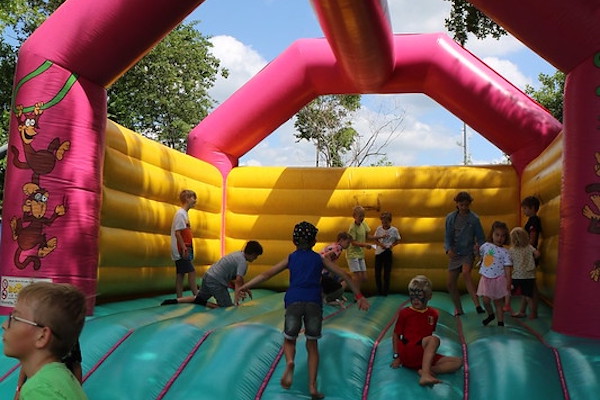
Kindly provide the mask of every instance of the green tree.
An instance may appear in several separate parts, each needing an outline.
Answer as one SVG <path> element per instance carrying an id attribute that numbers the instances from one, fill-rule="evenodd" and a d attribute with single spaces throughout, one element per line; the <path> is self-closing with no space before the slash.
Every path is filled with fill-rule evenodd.
<path id="1" fill-rule="evenodd" d="M 352 125 L 352 114 L 360 108 L 361 95 L 325 95 L 315 99 L 296 114 L 295 128 L 299 132 L 294 135 L 299 140 L 305 140 L 313 142 L 316 148 L 316 166 L 320 166 L 318 162 L 322 159 L 327 167 L 339 167 L 344 166 L 343 155 L 350 150 L 358 134 Z"/>
<path id="2" fill-rule="evenodd" d="M 466 0 L 445 0 L 451 2 L 452 6 L 449 17 L 445 19 L 445 25 L 448 30 L 453 33 L 453 37 L 459 43 L 464 46 L 467 40 L 467 33 L 473 33 L 477 38 L 481 39 L 491 35 L 493 37 L 497 39 L 506 34 L 504 29 L 489 18 Z"/>
<path id="3" fill-rule="evenodd" d="M 541 104 L 558 120 L 562 123 L 563 117 L 563 106 L 564 96 L 565 74 L 558 70 L 552 75 L 547 75 L 542 73 L 538 75 L 538 79 L 542 85 L 537 91 L 531 85 L 526 85 L 525 92 Z"/>
<path id="4" fill-rule="evenodd" d="M 110 118 L 146 136 L 177 150 L 185 151 L 187 133 L 204 118 L 215 104 L 207 90 L 214 85 L 218 73 L 227 78 L 228 70 L 220 68 L 220 61 L 209 52 L 212 46 L 209 40 L 196 29 L 195 23 L 181 24 L 175 29 L 108 90 L 108 112 Z"/>

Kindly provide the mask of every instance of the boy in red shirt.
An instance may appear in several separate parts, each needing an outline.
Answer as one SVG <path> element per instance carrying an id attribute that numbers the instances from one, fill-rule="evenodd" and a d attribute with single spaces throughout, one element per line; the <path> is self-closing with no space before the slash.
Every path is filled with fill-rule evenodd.
<path id="1" fill-rule="evenodd" d="M 438 310 L 426 306 L 432 295 L 432 283 L 426 276 L 418 275 L 410 281 L 408 286 L 411 306 L 405 308 L 400 311 L 394 330 L 393 341 L 393 361 L 390 367 L 395 368 L 402 366 L 413 369 L 417 369 L 420 376 L 419 385 L 431 385 L 442 382 L 436 376 L 437 374 L 450 373 L 459 369 L 462 365 L 462 358 L 456 357 L 444 356 L 436 353 L 440 345 L 440 339 L 433 335 L 439 316 Z"/>

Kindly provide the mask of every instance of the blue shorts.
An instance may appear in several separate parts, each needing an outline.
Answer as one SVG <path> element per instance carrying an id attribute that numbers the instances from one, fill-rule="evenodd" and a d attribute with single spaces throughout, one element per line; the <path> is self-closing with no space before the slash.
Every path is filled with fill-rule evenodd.
<path id="1" fill-rule="evenodd" d="M 322 319 L 322 305 L 314 302 L 294 302 L 286 307 L 285 317 L 284 336 L 286 339 L 295 340 L 298 336 L 303 323 L 304 321 L 305 333 L 306 340 L 316 340 L 321 337 Z"/>

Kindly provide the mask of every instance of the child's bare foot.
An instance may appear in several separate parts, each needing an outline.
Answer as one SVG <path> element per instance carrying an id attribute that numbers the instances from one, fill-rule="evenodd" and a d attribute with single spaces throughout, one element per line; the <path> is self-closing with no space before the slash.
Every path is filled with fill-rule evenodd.
<path id="1" fill-rule="evenodd" d="M 280 382 L 281 386 L 285 389 L 289 389 L 291 387 L 293 380 L 293 376 L 295 364 L 293 362 L 286 365 L 286 368 Z"/>
<path id="2" fill-rule="evenodd" d="M 311 400 L 320 400 L 325 398 L 325 395 L 323 393 L 317 392 L 312 393 L 311 391 Z"/>
<path id="3" fill-rule="evenodd" d="M 419 384 L 422 386 L 435 385 L 433 384 L 441 383 L 441 380 L 437 379 L 433 374 L 429 373 L 430 374 L 426 374 L 421 370 L 419 370 L 418 373 L 420 376 Z"/>

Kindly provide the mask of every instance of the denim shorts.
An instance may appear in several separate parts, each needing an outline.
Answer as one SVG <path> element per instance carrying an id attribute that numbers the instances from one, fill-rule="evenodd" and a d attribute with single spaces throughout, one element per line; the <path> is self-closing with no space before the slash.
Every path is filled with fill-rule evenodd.
<path id="1" fill-rule="evenodd" d="M 287 306 L 285 314 L 284 338 L 292 340 L 297 338 L 304 321 L 305 334 L 306 340 L 316 340 L 321 337 L 322 319 L 322 305 L 314 302 L 295 302 Z"/>

